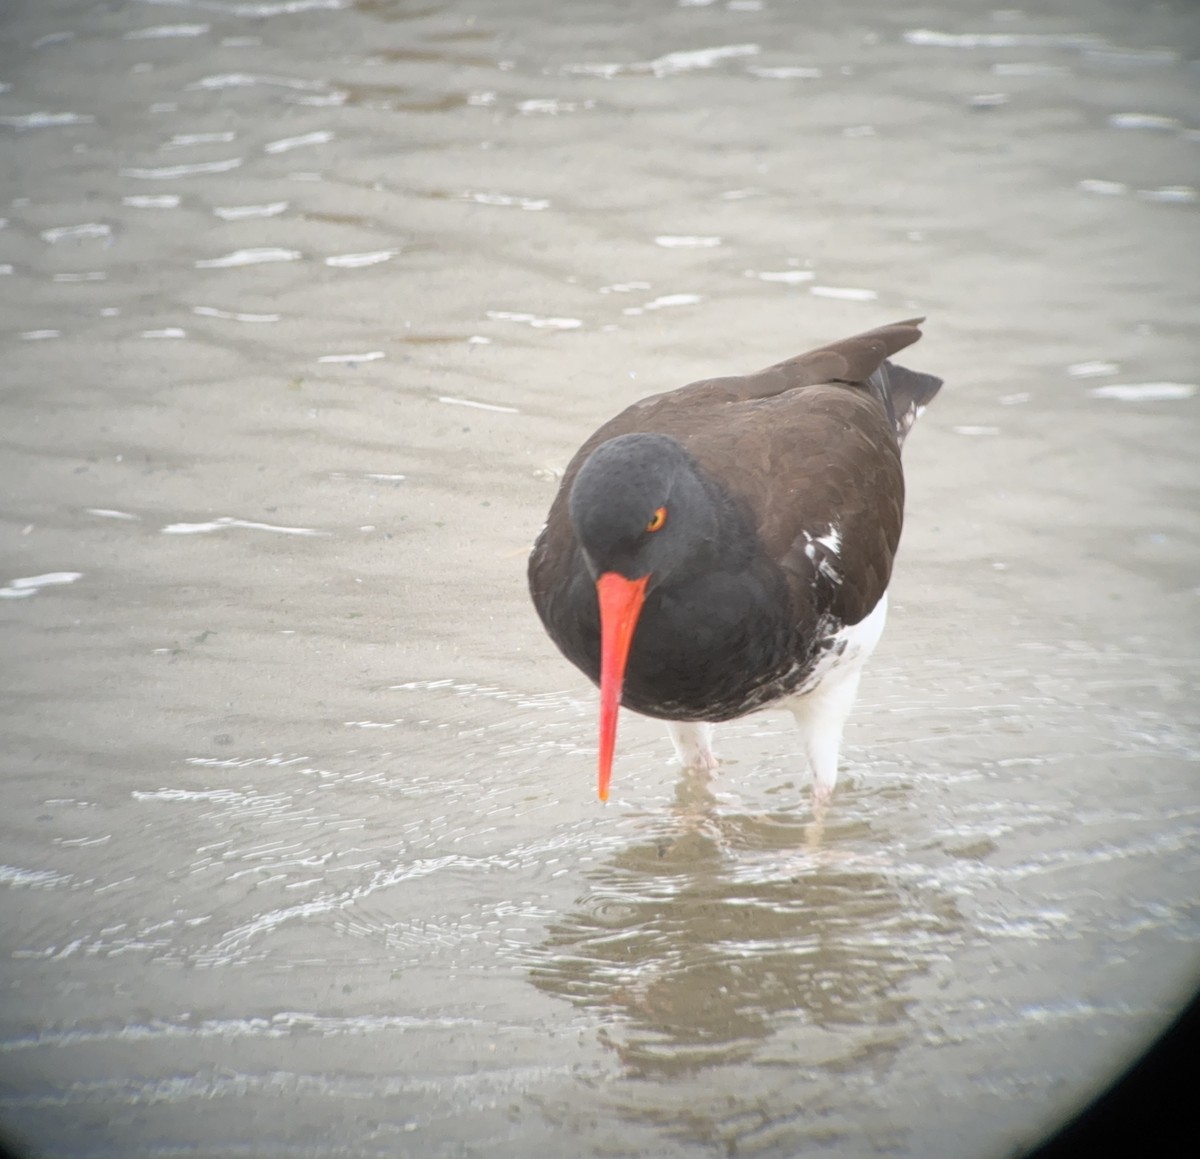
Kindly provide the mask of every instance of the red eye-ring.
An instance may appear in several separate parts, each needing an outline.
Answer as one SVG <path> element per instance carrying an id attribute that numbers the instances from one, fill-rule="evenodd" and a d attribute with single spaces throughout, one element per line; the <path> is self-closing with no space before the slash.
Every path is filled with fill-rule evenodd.
<path id="1" fill-rule="evenodd" d="M 665 525 L 667 513 L 666 506 L 660 506 L 654 513 L 652 517 L 645 527 L 645 531 L 651 533 L 659 531 Z"/>

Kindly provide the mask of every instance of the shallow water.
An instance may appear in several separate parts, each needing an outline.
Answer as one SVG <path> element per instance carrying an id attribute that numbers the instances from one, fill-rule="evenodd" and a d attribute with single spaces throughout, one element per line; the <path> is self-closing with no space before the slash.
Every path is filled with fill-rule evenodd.
<path id="1" fill-rule="evenodd" d="M 0 53 L 0 287 L 6 343 L 0 471 L 4 819 L 0 823 L 0 1123 L 47 1156 L 125 1156 L 1008 1155 L 1070 1113 L 1162 1028 L 1200 976 L 1196 362 L 1200 22 L 1186 4 L 1143 11 L 1072 0 L 1029 14 L 974 4 L 658 3 L 514 3 L 170 2 L 40 5 L 8 4 Z M 595 694 L 545 640 L 524 592 L 524 558 L 569 455 L 590 430 L 628 400 L 708 374 L 752 369 L 831 338 L 921 312 L 928 336 L 905 360 L 948 381 L 908 444 L 909 520 L 886 633 L 849 730 L 844 774 L 825 833 L 815 841 L 798 742 L 784 713 L 761 713 L 719 731 L 724 764 L 710 782 L 678 775 L 661 725 L 625 716 L 610 807 L 594 803 Z"/>

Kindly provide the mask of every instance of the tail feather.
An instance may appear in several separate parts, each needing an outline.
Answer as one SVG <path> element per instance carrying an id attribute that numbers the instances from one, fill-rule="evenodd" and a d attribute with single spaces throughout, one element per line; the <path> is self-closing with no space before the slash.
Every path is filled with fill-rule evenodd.
<path id="1" fill-rule="evenodd" d="M 884 405 L 896 432 L 898 441 L 902 446 L 909 431 L 926 406 L 937 393 L 943 384 L 943 380 L 933 375 L 910 370 L 889 361 L 885 361 L 867 379 L 872 390 Z"/>

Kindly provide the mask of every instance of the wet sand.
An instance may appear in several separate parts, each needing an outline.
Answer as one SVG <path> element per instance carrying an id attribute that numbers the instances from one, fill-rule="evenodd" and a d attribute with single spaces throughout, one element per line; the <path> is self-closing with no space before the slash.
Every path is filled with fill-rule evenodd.
<path id="1" fill-rule="evenodd" d="M 1166 1023 L 1200 976 L 1196 468 L 1200 26 L 1191 10 L 1066 2 L 1041 16 L 968 5 L 659 4 L 635 23 L 614 3 L 411 6 L 368 2 L 42 4 L 9 5 L 0 50 L 0 308 L 7 348 L 0 430 L 0 605 L 4 810 L 0 828 L 0 1125 L 43 1156 L 407 1156 L 1006 1155 L 1031 1143 L 1116 1074 Z M 709 784 L 679 777 L 661 725 L 625 715 L 610 807 L 594 802 L 595 694 L 544 638 L 524 589 L 524 560 L 568 457 L 594 427 L 630 400 L 701 376 L 754 369 L 826 340 L 920 313 L 928 336 L 904 360 L 948 382 L 907 444 L 908 518 L 887 630 L 848 731 L 843 776 L 821 846 L 807 844 L 807 774 L 787 715 L 767 711 L 721 729 L 722 768 Z"/>

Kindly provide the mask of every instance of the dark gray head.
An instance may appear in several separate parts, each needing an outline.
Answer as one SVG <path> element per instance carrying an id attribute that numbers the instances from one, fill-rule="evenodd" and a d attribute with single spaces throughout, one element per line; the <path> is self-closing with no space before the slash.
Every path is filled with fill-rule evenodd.
<path id="1" fill-rule="evenodd" d="M 631 579 L 649 575 L 652 588 L 686 565 L 693 569 L 703 565 L 713 554 L 720 518 L 719 506 L 698 466 L 676 439 L 656 434 L 628 434 L 606 441 L 589 456 L 574 480 L 569 497 L 570 519 L 593 577 L 612 571 Z"/>

